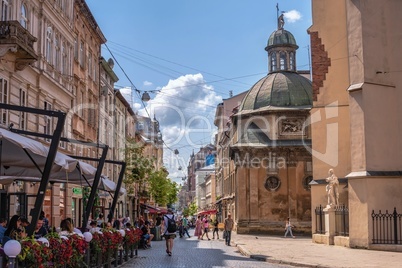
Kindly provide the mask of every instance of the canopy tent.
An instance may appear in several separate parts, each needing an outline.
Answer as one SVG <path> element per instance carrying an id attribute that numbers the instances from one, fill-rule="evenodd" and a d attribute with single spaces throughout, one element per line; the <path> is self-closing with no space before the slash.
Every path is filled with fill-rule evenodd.
<path id="1" fill-rule="evenodd" d="M 215 209 L 211 209 L 213 210 L 207 210 L 199 212 L 198 211 L 198 215 L 207 215 L 216 214 L 217 212 L 217 210 Z"/>
<path id="2" fill-rule="evenodd" d="M 151 206 L 150 205 L 141 203 L 140 205 L 143 210 L 144 208 L 144 213 L 155 214 L 160 213 L 159 209 L 155 207 Z"/>
<path id="3" fill-rule="evenodd" d="M 49 148 L 38 141 L 28 138 L 5 129 L 0 129 L 0 175 L 5 176 L 39 177 L 42 177 L 43 168 L 45 165 L 49 152 Z M 76 168 L 78 161 L 75 159 L 59 152 L 57 152 L 55 158 L 51 171 L 51 173 L 63 172 L 71 172 Z"/>
<path id="4" fill-rule="evenodd" d="M 101 177 L 101 181 L 99 187 L 100 190 L 103 190 L 109 192 L 115 192 L 117 186 L 115 182 L 111 180 L 107 177 L 103 175 Z M 121 187 L 119 193 L 119 195 L 123 195 L 126 193 L 126 189 L 125 189 Z"/>

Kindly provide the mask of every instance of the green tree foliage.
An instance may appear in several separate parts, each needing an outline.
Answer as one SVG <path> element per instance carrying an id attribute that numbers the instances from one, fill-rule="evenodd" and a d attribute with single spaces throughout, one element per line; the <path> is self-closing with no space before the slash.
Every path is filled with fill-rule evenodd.
<path id="1" fill-rule="evenodd" d="M 125 156 L 127 165 L 125 175 L 125 179 L 124 181 L 126 188 L 128 194 L 134 194 L 136 182 L 141 187 L 145 186 L 148 177 L 154 170 L 154 160 L 143 156 L 144 146 L 136 142 L 134 138 L 127 139 Z"/>
<path id="2" fill-rule="evenodd" d="M 188 210 L 189 215 L 196 215 L 198 210 L 198 208 L 195 202 L 193 202 L 189 205 Z"/>
<path id="3" fill-rule="evenodd" d="M 176 182 L 171 181 L 167 176 L 169 174 L 165 168 L 161 168 L 160 170 L 155 170 L 154 164 L 155 162 L 155 158 L 148 158 L 143 155 L 144 147 L 137 143 L 136 143 L 134 139 L 127 139 L 126 156 L 126 162 L 127 166 L 126 171 L 126 177 L 124 181 L 128 194 L 134 194 L 135 184 L 139 184 L 140 190 L 148 190 L 150 195 L 154 198 L 155 202 L 161 205 L 172 204 L 176 202 L 179 189 L 179 187 Z"/>

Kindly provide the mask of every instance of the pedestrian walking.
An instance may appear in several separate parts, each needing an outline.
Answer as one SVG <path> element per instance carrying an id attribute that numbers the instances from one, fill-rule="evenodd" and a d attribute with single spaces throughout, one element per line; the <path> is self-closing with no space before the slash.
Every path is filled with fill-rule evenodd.
<path id="1" fill-rule="evenodd" d="M 211 239 L 215 239 L 215 232 L 217 236 L 217 239 L 219 239 L 219 231 L 218 233 L 219 229 L 218 228 L 219 222 L 217 218 L 213 221 L 214 230 L 213 231 L 213 238 Z"/>
<path id="2" fill-rule="evenodd" d="M 294 236 L 293 236 L 292 232 L 292 228 L 294 228 L 294 227 L 290 222 L 290 218 L 288 217 L 286 222 L 285 224 L 286 228 L 285 226 L 285 232 L 284 237 L 286 238 L 288 233 L 290 233 L 291 237 L 294 238 L 296 237 Z"/>
<path id="3" fill-rule="evenodd" d="M 203 220 L 203 229 L 204 227 L 203 231 L 204 231 L 201 237 L 201 239 L 202 241 L 205 234 L 206 236 L 208 239 L 208 240 L 212 240 L 209 237 L 208 233 L 209 231 L 209 221 L 206 215 Z"/>
<path id="4" fill-rule="evenodd" d="M 170 207 L 168 210 L 168 214 L 164 216 L 163 223 L 164 230 L 163 231 L 166 242 L 166 253 L 170 256 L 172 256 L 173 242 L 173 241 L 176 236 L 176 230 L 177 228 L 175 219 L 173 213 L 173 211 Z"/>
<path id="5" fill-rule="evenodd" d="M 230 212 L 224 222 L 225 240 L 225 244 L 228 246 L 230 246 L 231 240 L 231 231 L 232 231 L 234 226 L 234 222 L 232 218 Z"/>
<path id="6" fill-rule="evenodd" d="M 202 230 L 202 223 L 200 214 L 197 218 L 195 225 L 195 231 L 194 236 L 197 236 L 199 240 L 200 238 L 201 240 Z"/>
<path id="7" fill-rule="evenodd" d="M 188 232 L 188 221 L 186 217 L 183 217 L 182 222 L 181 220 L 182 226 L 182 234 L 184 237 L 186 233 L 189 239 L 191 237 Z"/>

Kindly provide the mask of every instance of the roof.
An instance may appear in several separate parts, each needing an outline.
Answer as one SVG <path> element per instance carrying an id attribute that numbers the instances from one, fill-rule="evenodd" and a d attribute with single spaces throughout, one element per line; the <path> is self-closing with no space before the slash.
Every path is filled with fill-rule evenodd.
<path id="1" fill-rule="evenodd" d="M 251 110 L 251 111 L 267 107 L 305 107 L 303 106 L 311 107 L 313 102 L 312 97 L 312 86 L 311 81 L 303 76 L 293 72 L 277 72 L 275 73 L 271 73 L 261 79 L 255 84 L 251 88 L 243 100 L 240 106 L 239 112 L 246 110 Z"/>
<path id="2" fill-rule="evenodd" d="M 273 46 L 280 46 L 289 45 L 298 47 L 296 43 L 296 41 L 293 35 L 293 34 L 286 30 L 282 29 L 277 29 L 279 30 L 274 31 L 270 36 L 267 43 L 267 48 Z"/>

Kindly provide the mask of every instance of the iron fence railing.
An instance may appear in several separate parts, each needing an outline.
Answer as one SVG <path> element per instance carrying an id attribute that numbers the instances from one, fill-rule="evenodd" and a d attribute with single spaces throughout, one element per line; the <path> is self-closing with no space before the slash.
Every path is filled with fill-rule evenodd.
<path id="1" fill-rule="evenodd" d="M 316 228 L 315 233 L 320 234 L 325 234 L 325 218 L 323 210 L 325 208 L 321 205 L 317 207 L 316 206 L 315 213 L 315 224 Z"/>
<path id="2" fill-rule="evenodd" d="M 388 213 L 388 209 L 383 214 L 380 209 L 378 214 L 373 211 L 372 210 L 373 230 L 373 238 L 372 240 L 373 244 L 402 244 L 402 214 L 398 214 L 395 207 L 393 213 Z"/>
<path id="3" fill-rule="evenodd" d="M 349 236 L 349 211 L 347 206 L 344 205 L 340 205 L 335 207 L 335 235 L 338 236 Z"/>

